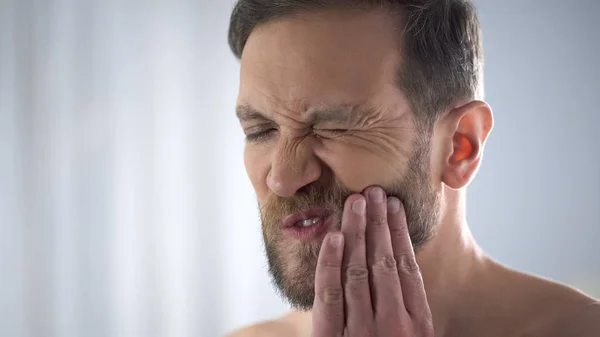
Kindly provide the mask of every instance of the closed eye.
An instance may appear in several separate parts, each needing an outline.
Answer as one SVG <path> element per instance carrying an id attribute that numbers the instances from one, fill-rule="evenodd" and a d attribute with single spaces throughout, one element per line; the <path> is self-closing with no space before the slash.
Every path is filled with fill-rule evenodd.
<path id="1" fill-rule="evenodd" d="M 250 142 L 256 142 L 263 141 L 267 139 L 272 136 L 274 132 L 278 132 L 276 128 L 270 128 L 268 129 L 267 129 L 256 132 L 246 134 L 246 140 Z"/>

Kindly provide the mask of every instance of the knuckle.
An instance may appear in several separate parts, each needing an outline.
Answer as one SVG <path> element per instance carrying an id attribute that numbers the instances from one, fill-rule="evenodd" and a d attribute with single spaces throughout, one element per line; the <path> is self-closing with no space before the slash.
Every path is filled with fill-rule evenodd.
<path id="1" fill-rule="evenodd" d="M 394 257 L 392 256 L 385 256 L 374 262 L 373 269 L 375 272 L 382 273 L 396 273 L 397 271 L 397 263 Z"/>
<path id="2" fill-rule="evenodd" d="M 369 276 L 368 270 L 366 267 L 362 266 L 348 266 L 346 270 L 346 276 L 347 280 L 355 282 L 358 282 L 368 280 L 368 274 Z"/>
<path id="3" fill-rule="evenodd" d="M 357 242 L 365 241 L 365 234 L 364 230 L 360 230 L 356 232 L 354 238 L 356 243 Z"/>
<path id="4" fill-rule="evenodd" d="M 339 287 L 326 287 L 322 289 L 321 294 L 321 298 L 323 302 L 324 303 L 328 305 L 335 305 L 339 304 L 343 302 L 343 290 Z"/>
<path id="5" fill-rule="evenodd" d="M 400 238 L 408 236 L 411 236 L 408 234 L 410 234 L 407 226 L 405 225 L 402 225 L 398 226 L 390 226 L 390 235 L 392 239 L 395 238 Z"/>
<path id="6" fill-rule="evenodd" d="M 341 268 L 341 262 L 336 260 L 330 259 L 332 260 L 325 260 L 323 263 L 327 270 L 328 269 L 337 269 Z"/>
<path id="7" fill-rule="evenodd" d="M 370 217 L 369 221 L 371 225 L 372 226 L 376 227 L 380 227 L 387 226 L 387 218 L 382 214 L 375 214 Z"/>
<path id="8" fill-rule="evenodd" d="M 396 255 L 396 260 L 398 263 L 397 268 L 399 272 L 403 274 L 408 275 L 418 274 L 420 271 L 420 269 L 414 257 L 408 254 L 402 254 L 397 256 Z"/>

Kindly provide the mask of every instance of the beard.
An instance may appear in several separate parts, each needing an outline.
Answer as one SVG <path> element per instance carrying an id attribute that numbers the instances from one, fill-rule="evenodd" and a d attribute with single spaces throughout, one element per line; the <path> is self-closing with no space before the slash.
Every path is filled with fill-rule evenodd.
<path id="1" fill-rule="evenodd" d="M 276 290 L 283 299 L 288 301 L 293 308 L 306 311 L 311 310 L 314 302 L 316 268 L 320 249 L 322 242 L 303 242 L 290 239 L 284 236 L 279 226 L 280 222 L 285 216 L 307 210 L 312 207 L 325 207 L 334 219 L 332 228 L 339 231 L 345 202 L 348 197 L 357 192 L 348 190 L 337 181 L 327 185 L 315 182 L 300 189 L 293 198 L 282 198 L 273 195 L 260 209 L 263 236 L 269 272 Z M 405 175 L 388 186 L 382 186 L 389 196 L 394 196 L 400 199 L 404 206 L 409 233 L 415 253 L 432 238 L 439 220 L 440 200 L 439 193 L 432 188 L 429 178 L 429 144 L 419 137 L 416 148 L 409 161 Z"/>

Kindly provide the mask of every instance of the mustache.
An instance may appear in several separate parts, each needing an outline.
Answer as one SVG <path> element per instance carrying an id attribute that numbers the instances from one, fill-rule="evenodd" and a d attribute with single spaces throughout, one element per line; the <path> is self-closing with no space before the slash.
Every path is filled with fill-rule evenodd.
<path id="1" fill-rule="evenodd" d="M 305 186 L 292 197 L 285 198 L 272 194 L 262 207 L 259 207 L 263 223 L 268 226 L 277 224 L 283 218 L 288 215 L 301 212 L 314 207 L 324 207 L 329 211 L 333 213 L 340 212 L 343 208 L 345 201 L 351 194 L 356 193 L 345 188 L 339 183 L 335 182 L 328 186 L 321 184 L 313 184 Z"/>

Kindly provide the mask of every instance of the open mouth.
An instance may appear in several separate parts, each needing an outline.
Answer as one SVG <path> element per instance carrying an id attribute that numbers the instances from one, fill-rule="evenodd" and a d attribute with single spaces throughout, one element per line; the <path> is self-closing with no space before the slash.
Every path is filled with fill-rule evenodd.
<path id="1" fill-rule="evenodd" d="M 327 232 L 331 229 L 332 219 L 333 218 L 327 210 L 323 209 L 312 208 L 304 212 L 296 213 L 285 218 L 281 223 L 284 233 L 299 240 L 305 241 L 309 241 L 322 239 Z"/>
<path id="2" fill-rule="evenodd" d="M 323 218 L 321 217 L 315 217 L 313 218 L 304 220 L 300 220 L 295 223 L 294 226 L 297 227 L 309 227 L 318 223 L 318 222 L 323 220 Z"/>

